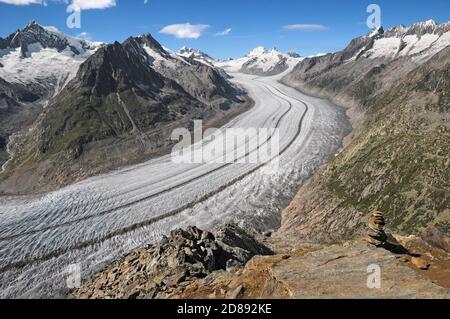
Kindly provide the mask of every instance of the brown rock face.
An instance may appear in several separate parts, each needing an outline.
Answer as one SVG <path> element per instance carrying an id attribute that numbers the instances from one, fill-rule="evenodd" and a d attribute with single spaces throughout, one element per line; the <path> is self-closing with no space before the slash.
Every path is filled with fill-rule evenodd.
<path id="1" fill-rule="evenodd" d="M 174 292 L 170 297 L 191 299 L 206 298 L 239 298 L 243 299 L 266 298 L 363 298 L 404 298 L 408 299 L 421 298 L 450 298 L 450 290 L 435 284 L 428 278 L 424 276 L 425 272 L 411 267 L 406 263 L 395 258 L 396 255 L 385 249 L 379 249 L 356 242 L 349 243 L 345 247 L 341 245 L 324 246 L 303 244 L 295 250 L 285 254 L 261 257 L 256 256 L 240 271 L 234 274 L 226 272 L 215 272 L 202 279 L 195 280 L 183 289 Z M 368 267 L 373 264 L 381 266 L 381 288 L 369 288 L 367 282 L 369 274 Z"/>
<path id="2" fill-rule="evenodd" d="M 421 276 L 425 276 L 429 278 L 435 283 L 443 287 L 450 288 L 450 255 L 449 253 L 442 244 L 450 239 L 435 229 L 431 228 L 425 231 L 421 237 L 413 236 L 405 236 L 395 235 L 396 240 L 409 251 L 414 254 L 408 260 L 407 265 L 418 272 Z M 429 234 L 433 234 L 432 238 Z"/>

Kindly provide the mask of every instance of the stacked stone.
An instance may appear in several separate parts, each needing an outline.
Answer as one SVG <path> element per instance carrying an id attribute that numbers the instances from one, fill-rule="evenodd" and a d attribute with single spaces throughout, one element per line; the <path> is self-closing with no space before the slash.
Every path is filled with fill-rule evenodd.
<path id="1" fill-rule="evenodd" d="M 378 247 L 383 245 L 387 240 L 387 236 L 384 230 L 385 225 L 386 225 L 384 217 L 382 213 L 380 212 L 374 211 L 376 212 L 373 212 L 369 219 L 369 225 L 368 223 L 369 230 L 365 239 L 367 242 Z"/>

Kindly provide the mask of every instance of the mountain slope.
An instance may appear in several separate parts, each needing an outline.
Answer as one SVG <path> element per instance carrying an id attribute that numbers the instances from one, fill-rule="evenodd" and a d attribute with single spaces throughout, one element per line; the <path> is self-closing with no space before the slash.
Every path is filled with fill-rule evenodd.
<path id="1" fill-rule="evenodd" d="M 303 90 L 331 97 L 336 101 L 352 106 L 349 112 L 353 120 L 354 129 L 353 140 L 348 147 L 301 188 L 297 196 L 283 214 L 283 224 L 280 234 L 313 241 L 333 241 L 345 238 L 352 238 L 360 232 L 370 211 L 375 209 L 384 212 L 393 230 L 403 233 L 418 233 L 427 226 L 434 225 L 446 234 L 450 235 L 450 181 L 449 177 L 450 159 L 450 99 L 450 46 L 435 54 L 436 41 L 416 54 L 401 55 L 379 54 L 374 59 L 372 43 L 384 37 L 390 38 L 399 27 L 384 32 L 377 29 L 377 37 L 368 36 L 353 40 L 349 46 L 341 52 L 318 58 L 306 59 L 297 66 L 292 73 L 285 77 L 284 81 Z M 413 34 L 424 38 L 428 34 L 441 34 L 440 39 L 448 33 L 448 23 L 440 26 L 427 22 L 401 29 L 401 38 Z M 438 46 L 443 46 L 447 39 L 443 38 Z M 371 46 L 364 54 L 356 53 Z"/>
<path id="2" fill-rule="evenodd" d="M 224 73 L 205 60 L 209 57 L 200 51 L 186 48 L 178 54 L 164 48 L 149 34 L 138 37 L 132 37 L 127 39 L 124 43 L 124 47 L 137 53 L 153 67 L 158 72 L 164 76 L 171 79 L 176 82 L 195 98 L 206 104 L 213 106 L 218 106 L 224 109 L 228 109 L 232 103 L 239 103 L 238 95 L 243 92 L 231 84 Z M 200 54 L 203 60 L 200 60 Z M 209 58 L 211 62 L 213 58 Z"/>
<path id="3" fill-rule="evenodd" d="M 50 98 L 58 93 L 75 75 L 80 64 L 103 44 L 90 42 L 64 35 L 56 29 L 51 27 L 42 27 L 34 21 L 24 28 L 13 33 L 4 39 L 0 37 L 0 138 L 8 143 L 10 139 L 31 125 L 42 111 Z M 0 166 L 8 160 L 9 155 L 5 147 L 0 147 Z"/>

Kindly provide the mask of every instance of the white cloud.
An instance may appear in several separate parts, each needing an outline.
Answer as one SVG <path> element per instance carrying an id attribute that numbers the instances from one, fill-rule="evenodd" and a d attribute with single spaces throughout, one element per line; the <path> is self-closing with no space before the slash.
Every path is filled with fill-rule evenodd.
<path id="1" fill-rule="evenodd" d="M 232 30 L 232 28 L 229 28 L 221 32 L 215 34 L 215 36 L 225 36 L 230 34 Z"/>
<path id="2" fill-rule="evenodd" d="M 164 34 L 172 35 L 180 39 L 197 39 L 201 36 L 204 31 L 210 27 L 209 25 L 201 24 L 193 25 L 189 23 L 183 24 L 175 24 L 166 26 L 158 32 Z"/>
<path id="3" fill-rule="evenodd" d="M 284 29 L 289 30 L 311 31 L 321 31 L 328 30 L 328 27 L 318 24 L 290 24 L 292 25 L 287 25 L 283 27 Z"/>
<path id="4" fill-rule="evenodd" d="M 37 4 L 41 4 L 44 2 L 41 0 L 0 0 L 0 3 L 3 3 L 15 5 L 24 5 Z"/>
<path id="5" fill-rule="evenodd" d="M 71 6 L 72 7 L 76 9 L 82 10 L 99 9 L 103 9 L 112 7 L 116 6 L 116 0 L 73 0 Z"/>

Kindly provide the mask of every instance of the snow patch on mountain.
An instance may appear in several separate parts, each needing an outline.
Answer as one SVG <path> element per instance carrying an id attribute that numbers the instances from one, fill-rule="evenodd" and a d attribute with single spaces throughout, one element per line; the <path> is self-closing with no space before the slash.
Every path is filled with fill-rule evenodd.
<path id="1" fill-rule="evenodd" d="M 410 57 L 417 62 L 423 62 L 430 58 L 450 44 L 450 22 L 438 25 L 432 20 L 430 20 L 414 24 L 409 27 L 402 25 L 389 29 L 385 31 L 381 28 L 376 29 L 365 37 L 374 38 L 371 48 L 363 48 L 363 52 L 362 57 L 374 59 L 381 58 L 393 59 L 400 57 Z M 362 52 L 352 58 L 357 59 Z"/>
<path id="2" fill-rule="evenodd" d="M 91 55 L 94 51 L 105 44 L 102 42 L 97 42 L 89 41 L 75 37 L 69 36 L 60 31 L 56 28 L 51 26 L 45 26 L 44 29 L 48 32 L 53 34 L 63 40 L 67 41 L 70 47 L 75 48 L 79 52 L 79 56 L 87 55 Z"/>
<path id="3" fill-rule="evenodd" d="M 149 45 L 143 45 L 143 48 L 148 56 L 150 57 L 149 61 L 151 65 L 157 67 L 157 68 L 162 67 L 176 68 L 176 62 L 174 61 L 172 56 L 168 54 L 164 55 L 148 46 Z"/>
<path id="4" fill-rule="evenodd" d="M 22 57 L 20 48 L 9 50 L 5 55 L 5 52 L 0 53 L 0 62 L 3 66 L 0 70 L 0 77 L 12 83 L 30 84 L 28 83 L 38 82 L 42 84 L 48 79 L 55 80 L 63 87 L 65 83 L 75 76 L 80 64 L 92 53 L 88 52 L 82 55 L 75 55 L 69 49 L 59 52 L 55 49 L 49 48 L 43 48 L 39 43 L 31 45 L 26 58 Z"/>
<path id="5" fill-rule="evenodd" d="M 56 94 L 69 81 L 75 76 L 80 64 L 96 51 L 103 44 L 99 42 L 91 42 L 73 37 L 67 36 L 54 27 L 43 27 L 33 22 L 25 28 L 11 35 L 4 41 L 8 41 L 7 47 L 0 49 L 0 77 L 6 81 L 12 83 L 18 83 L 26 85 L 35 84 L 49 89 L 54 88 Z"/>

